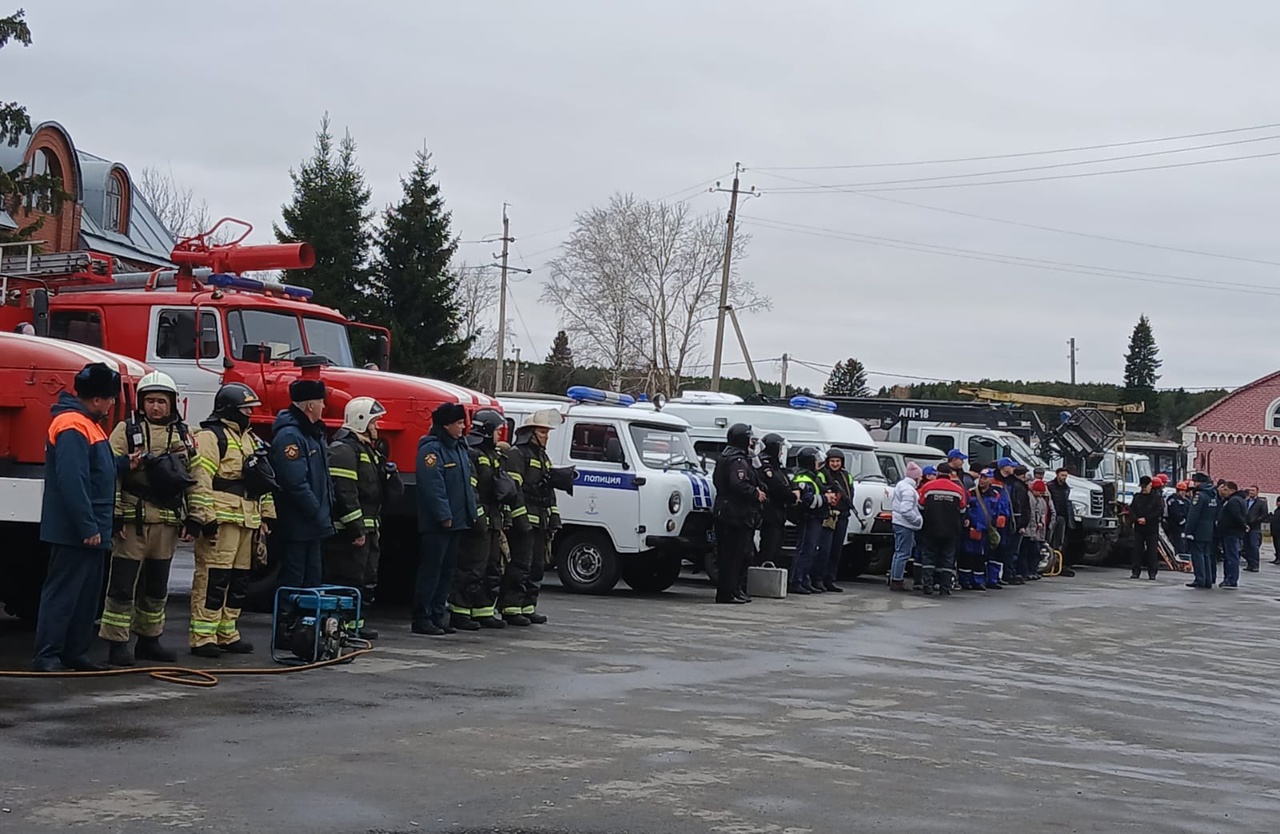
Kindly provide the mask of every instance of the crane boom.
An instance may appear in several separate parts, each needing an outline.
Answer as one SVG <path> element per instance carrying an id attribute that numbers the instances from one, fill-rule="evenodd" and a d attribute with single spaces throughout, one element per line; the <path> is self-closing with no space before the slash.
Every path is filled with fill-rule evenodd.
<path id="1" fill-rule="evenodd" d="M 962 395 L 971 396 L 978 400 L 1026 405 L 1034 405 L 1058 407 L 1086 407 L 1108 412 L 1129 414 L 1145 412 L 1145 403 L 1141 402 L 1129 404 L 1108 403 L 1086 400 L 1017 393 L 1004 392 L 985 388 L 961 388 L 957 392 Z"/>

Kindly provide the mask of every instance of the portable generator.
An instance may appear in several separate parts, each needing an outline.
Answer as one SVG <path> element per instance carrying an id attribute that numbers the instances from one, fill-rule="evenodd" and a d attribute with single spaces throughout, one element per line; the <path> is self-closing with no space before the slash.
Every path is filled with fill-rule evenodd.
<path id="1" fill-rule="evenodd" d="M 281 586 L 276 592 L 272 628 L 273 635 L 271 656 L 274 661 L 282 663 L 311 663 L 340 658 L 349 651 L 368 644 L 355 636 L 362 619 L 362 603 L 360 589 L 348 586 L 324 585 L 312 588 Z"/>

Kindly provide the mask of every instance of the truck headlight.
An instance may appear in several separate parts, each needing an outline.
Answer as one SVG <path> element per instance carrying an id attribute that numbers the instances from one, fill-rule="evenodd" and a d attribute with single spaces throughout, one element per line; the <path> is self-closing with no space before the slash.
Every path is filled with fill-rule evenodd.
<path id="1" fill-rule="evenodd" d="M 1087 513 L 1088 509 L 1083 503 L 1072 501 L 1071 503 L 1073 519 L 1077 521 L 1081 520 Z"/>
<path id="2" fill-rule="evenodd" d="M 872 499 L 868 497 L 864 501 L 862 505 L 862 515 L 865 517 L 869 517 L 871 513 L 873 505 Z"/>
<path id="3" fill-rule="evenodd" d="M 669 497 L 668 506 L 669 512 L 673 515 L 678 514 L 682 507 L 682 494 L 678 491 L 673 491 Z"/>

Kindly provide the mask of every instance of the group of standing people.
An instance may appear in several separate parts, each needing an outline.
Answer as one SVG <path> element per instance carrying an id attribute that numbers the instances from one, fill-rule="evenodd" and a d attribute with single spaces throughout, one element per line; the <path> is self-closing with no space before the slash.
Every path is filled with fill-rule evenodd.
<path id="1" fill-rule="evenodd" d="M 250 430 L 251 415 L 263 403 L 249 386 L 226 383 L 215 394 L 212 413 L 193 431 L 179 415 L 177 386 L 167 374 L 152 371 L 137 386 L 138 409 L 107 433 L 102 425 L 122 393 L 119 373 L 103 363 L 90 363 L 74 377 L 74 391 L 60 394 L 48 429 L 41 535 L 52 551 L 42 595 L 33 665 L 35 672 L 94 671 L 104 668 L 89 658 L 99 608 L 98 635 L 109 644 L 108 665 L 131 666 L 139 659 L 171 664 L 177 653 L 162 643 L 172 560 L 179 541 L 194 542 L 195 571 L 190 595 L 189 653 L 208 658 L 255 651 L 238 628 L 254 565 L 268 562 L 267 535 L 280 564 L 276 585 L 303 589 L 327 584 L 358 588 L 365 608 L 376 598 L 383 508 L 404 491 L 399 472 L 379 440 L 378 423 L 387 410 L 372 397 L 355 397 L 345 405 L 343 425 L 329 439 L 322 419 L 328 394 L 323 380 L 303 376 L 289 385 L 290 405 L 276 416 L 269 445 Z M 571 486 L 574 472 L 552 468 L 544 444 L 559 412 L 537 413 L 517 431 L 514 445 L 497 442 L 504 418 L 494 409 L 477 412 L 469 436 L 463 406 L 445 402 L 434 411 L 432 429 L 419 443 L 416 476 L 421 546 L 414 605 L 413 633 L 433 635 L 547 621 L 536 609 L 542 574 L 559 518 L 553 491 Z M 376 640 L 377 633 L 360 621 L 351 624 L 353 636 Z M 101 596 L 104 561 L 109 563 L 105 600 Z"/>
<path id="2" fill-rule="evenodd" d="M 1042 578 L 1039 568 L 1046 543 L 1060 545 L 1070 517 L 1067 471 L 1061 469 L 1049 483 L 1044 480 L 1044 470 L 1031 470 L 1006 457 L 973 471 L 966 455 L 956 448 L 947 453 L 947 461 L 936 466 L 908 465 L 905 477 L 893 488 L 892 507 L 895 547 L 889 582 L 892 591 L 905 591 L 908 566 L 914 564 L 912 588 L 926 595 L 949 595 L 955 589 L 982 591 L 1020 585 Z M 1062 573 L 1073 575 L 1068 567 Z"/>
<path id="3" fill-rule="evenodd" d="M 1265 498 L 1260 497 L 1256 485 L 1244 491 L 1234 482 L 1220 479 L 1215 483 L 1206 473 L 1196 472 L 1190 479 L 1176 484 L 1176 494 L 1167 499 L 1144 498 L 1144 512 L 1153 512 L 1158 499 L 1164 513 L 1163 520 L 1171 541 L 1182 551 L 1190 555 L 1194 578 L 1186 587 L 1202 589 L 1238 587 L 1243 560 L 1245 573 L 1260 571 L 1263 526 L 1270 524 L 1273 543 L 1280 541 L 1280 513 L 1271 513 Z M 1153 485 L 1143 478 L 1143 492 L 1133 500 L 1155 493 Z M 1222 564 L 1222 580 L 1218 581 L 1217 567 L 1220 560 Z M 1280 549 L 1272 563 L 1280 565 Z M 1153 509 L 1145 510 L 1148 503 Z"/>
<path id="4" fill-rule="evenodd" d="M 796 451 L 794 472 L 788 470 L 785 438 L 775 432 L 755 439 L 751 425 L 739 423 L 728 428 L 727 444 L 712 475 L 717 497 L 713 508 L 718 566 L 716 602 L 724 604 L 742 604 L 752 601 L 746 590 L 747 564 L 778 564 L 788 520 L 796 524 L 798 536 L 788 575 L 788 594 L 805 595 L 843 592 L 836 583 L 852 510 L 853 479 L 846 466 L 845 452 L 835 447 L 824 453 L 809 445 Z M 759 547 L 755 548 L 755 534 L 759 529 Z"/>

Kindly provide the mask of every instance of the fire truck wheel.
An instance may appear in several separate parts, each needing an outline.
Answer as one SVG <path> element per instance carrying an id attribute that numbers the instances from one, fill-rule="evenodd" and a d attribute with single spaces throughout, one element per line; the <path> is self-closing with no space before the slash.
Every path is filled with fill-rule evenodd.
<path id="1" fill-rule="evenodd" d="M 683 566 L 683 561 L 679 556 L 648 554 L 630 557 L 621 566 L 621 578 L 633 590 L 644 593 L 656 593 L 664 591 L 672 586 L 679 577 Z"/>
<path id="2" fill-rule="evenodd" d="M 619 578 L 620 568 L 619 556 L 605 533 L 592 531 L 578 531 L 556 538 L 556 562 L 557 572 L 563 586 L 567 589 L 578 593 L 601 594 L 612 590 Z"/>

